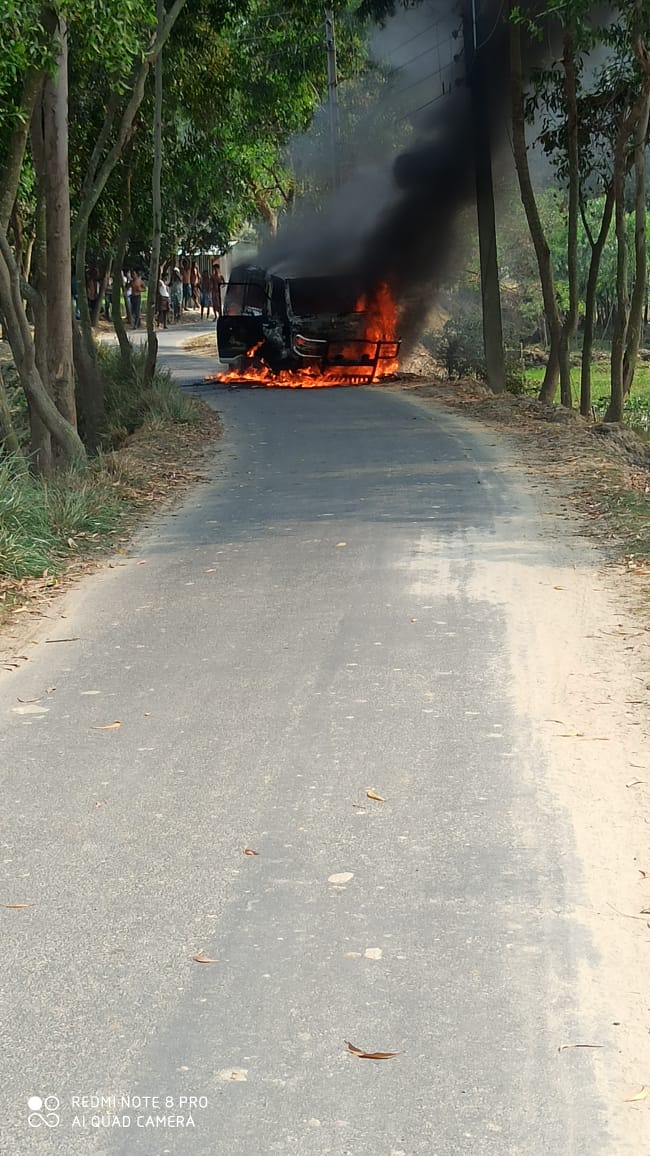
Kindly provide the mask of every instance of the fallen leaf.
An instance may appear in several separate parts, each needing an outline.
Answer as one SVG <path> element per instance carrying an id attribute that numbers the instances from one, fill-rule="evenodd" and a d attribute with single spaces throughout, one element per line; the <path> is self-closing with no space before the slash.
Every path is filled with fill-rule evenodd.
<path id="1" fill-rule="evenodd" d="M 249 856 L 256 856 L 260 853 L 248 847 L 247 847 L 243 849 L 243 854 Z"/>
<path id="2" fill-rule="evenodd" d="M 385 801 L 384 797 L 383 797 L 371 789 L 368 789 L 366 793 L 367 797 L 372 800 L 379 801 Z"/>
<path id="3" fill-rule="evenodd" d="M 575 1044 L 563 1044 L 558 1047 L 558 1051 L 560 1052 L 567 1049 L 580 1048 L 601 1048 L 605 1045 L 603 1045 L 577 1043 Z"/>
<path id="4" fill-rule="evenodd" d="M 393 1058 L 401 1053 L 397 1052 L 367 1052 L 344 1040 L 344 1044 L 351 1053 L 361 1059 L 382 1060 Z"/>
<path id="5" fill-rule="evenodd" d="M 629 1097 L 624 1100 L 624 1102 L 628 1103 L 640 1101 L 646 1099 L 648 1095 L 648 1088 L 644 1086 L 638 1092 Z"/>
<path id="6" fill-rule="evenodd" d="M 192 956 L 192 960 L 200 964 L 211 964 L 219 962 L 217 959 L 209 957 L 201 953 Z"/>
<path id="7" fill-rule="evenodd" d="M 347 543 L 343 541 L 336 543 L 336 547 L 338 548 L 347 546 Z"/>
<path id="8" fill-rule="evenodd" d="M 5 909 L 22 909 L 29 908 L 34 905 L 30 903 L 14 903 L 12 904 L 4 904 Z"/>
<path id="9" fill-rule="evenodd" d="M 103 731 L 107 730 L 116 729 L 121 726 L 121 721 L 115 720 L 113 723 L 101 726 L 97 726 L 90 729 L 98 731 Z"/>
<path id="10" fill-rule="evenodd" d="M 639 869 L 639 872 L 644 879 L 649 877 L 650 876 L 650 872 L 649 872 L 645 870 Z"/>
<path id="11" fill-rule="evenodd" d="M 643 785 L 645 781 L 636 779 L 625 784 L 627 789 L 637 785 Z"/>

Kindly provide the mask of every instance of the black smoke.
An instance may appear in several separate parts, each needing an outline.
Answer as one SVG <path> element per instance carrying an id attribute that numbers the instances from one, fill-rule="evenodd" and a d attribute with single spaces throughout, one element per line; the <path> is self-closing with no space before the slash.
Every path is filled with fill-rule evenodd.
<path id="1" fill-rule="evenodd" d="M 368 291 L 381 282 L 388 282 L 402 309 L 402 337 L 412 336 L 430 305 L 447 267 L 454 240 L 454 225 L 460 212 L 475 196 L 475 134 L 477 130 L 476 102 L 472 98 L 472 84 L 481 84 L 480 124 L 496 148 L 505 131 L 508 86 L 506 5 L 497 0 L 485 0 L 473 10 L 471 2 L 465 11 L 445 0 L 429 0 L 397 17 L 395 41 L 403 53 L 411 51 L 413 64 L 426 60 L 428 52 L 446 53 L 440 68 L 411 82 L 407 66 L 398 66 L 398 86 L 387 82 L 385 99 L 389 104 L 395 93 L 414 91 L 421 106 L 410 121 L 402 117 L 407 143 L 397 154 L 354 173 L 321 210 L 290 220 L 260 254 L 260 263 L 283 274 L 308 276 L 321 274 L 353 276 Z M 472 61 L 474 40 L 480 57 L 480 74 Z"/>

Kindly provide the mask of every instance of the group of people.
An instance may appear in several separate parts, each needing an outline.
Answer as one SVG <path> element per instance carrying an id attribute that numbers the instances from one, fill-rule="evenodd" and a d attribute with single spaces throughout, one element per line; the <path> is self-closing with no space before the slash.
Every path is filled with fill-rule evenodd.
<path id="1" fill-rule="evenodd" d="M 167 328 L 168 318 L 175 322 L 181 321 L 183 311 L 200 308 L 200 318 L 209 320 L 211 308 L 215 321 L 222 308 L 222 287 L 225 283 L 218 260 L 212 261 L 212 269 L 200 271 L 196 262 L 183 258 L 180 266 L 175 266 L 169 276 L 161 276 L 158 285 L 156 318 L 158 327 Z"/>
<path id="2" fill-rule="evenodd" d="M 200 318 L 209 320 L 211 310 L 216 321 L 222 310 L 222 288 L 225 284 L 218 259 L 212 260 L 211 269 L 200 270 L 196 261 L 183 258 L 177 267 L 162 269 L 157 288 L 155 313 L 157 327 L 167 328 L 169 322 L 179 323 L 185 310 L 200 310 Z M 140 329 L 142 324 L 142 298 L 146 285 L 137 269 L 129 269 L 121 274 L 123 299 L 126 307 L 127 319 L 133 329 Z M 91 317 L 96 317 L 99 311 L 99 302 L 103 295 L 102 315 L 110 321 L 113 302 L 113 277 L 109 275 L 104 286 L 96 268 L 91 268 L 87 274 L 85 287 L 88 306 Z M 72 297 L 78 317 L 76 277 L 72 270 Z"/>
<path id="3" fill-rule="evenodd" d="M 211 270 L 200 271 L 196 262 L 184 258 L 179 265 L 162 272 L 158 282 L 156 297 L 156 326 L 167 329 L 169 322 L 178 323 L 182 318 L 183 310 L 200 309 L 201 320 L 209 320 L 211 308 L 215 320 L 222 310 L 222 287 L 225 283 L 218 259 L 213 260 Z M 142 295 L 145 289 L 145 283 L 137 270 L 131 270 L 122 274 L 123 292 L 128 318 L 134 330 L 139 329 L 142 323 L 141 311 Z"/>

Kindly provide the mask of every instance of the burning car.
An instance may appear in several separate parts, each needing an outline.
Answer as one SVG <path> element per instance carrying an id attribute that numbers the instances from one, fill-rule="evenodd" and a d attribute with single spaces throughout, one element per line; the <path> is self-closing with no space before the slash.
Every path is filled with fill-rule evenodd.
<path id="1" fill-rule="evenodd" d="M 322 276 L 318 277 L 283 277 L 252 265 L 234 267 L 227 286 L 223 311 L 217 322 L 217 341 L 220 360 L 230 367 L 221 379 L 255 381 L 270 385 L 308 386 L 368 383 L 396 372 L 399 344 L 396 339 L 397 309 L 386 285 L 381 285 L 371 293 L 366 292 L 350 278 Z"/>

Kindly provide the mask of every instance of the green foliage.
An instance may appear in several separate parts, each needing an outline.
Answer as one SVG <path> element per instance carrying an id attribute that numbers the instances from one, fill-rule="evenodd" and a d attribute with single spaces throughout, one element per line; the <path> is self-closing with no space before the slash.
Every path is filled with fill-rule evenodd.
<path id="1" fill-rule="evenodd" d="M 41 576 L 46 569 L 56 572 L 83 541 L 86 547 L 101 537 L 116 531 L 120 527 L 121 504 L 107 475 L 69 473 L 47 483 L 24 473 L 14 455 L 0 454 L 0 573 L 16 578 Z"/>
<path id="2" fill-rule="evenodd" d="M 46 481 L 24 473 L 24 459 L 0 451 L 0 573 L 14 578 L 37 577 L 45 572 L 56 573 L 77 553 L 86 554 L 105 545 L 121 528 L 130 504 L 115 483 L 116 465 L 99 456 L 84 473 L 71 471 Z M 99 360 L 106 389 L 109 426 L 106 438 L 106 448 L 116 446 L 137 429 L 143 427 L 168 428 L 170 423 L 185 425 L 197 423 L 202 417 L 197 403 L 183 394 L 166 370 L 157 370 L 151 389 L 145 390 L 142 384 L 144 353 L 135 350 L 132 372 L 124 374 L 118 350 L 100 345 Z M 25 437 L 27 429 L 24 423 L 21 432 Z"/>
<path id="3" fill-rule="evenodd" d="M 83 67 L 93 78 L 91 97 L 97 101 L 97 84 L 107 82 L 112 89 L 125 93 L 132 73 L 134 62 L 141 59 L 151 40 L 152 32 L 156 24 L 156 0 L 62 0 L 60 5 L 68 20 L 71 33 L 71 55 L 77 68 Z"/>
<path id="4" fill-rule="evenodd" d="M 12 128 L 17 119 L 24 119 L 21 104 L 23 81 L 29 68 L 45 69 L 52 63 L 52 46 L 42 24 L 43 4 L 36 0 L 0 0 L 0 26 L 2 30 L 2 50 L 0 54 L 0 143 L 8 130 Z"/>
<path id="5" fill-rule="evenodd" d="M 446 321 L 439 337 L 425 341 L 445 367 L 448 377 L 453 378 L 472 376 L 485 379 L 486 371 L 481 317 L 477 314 L 473 316 L 453 318 Z"/>
<path id="6" fill-rule="evenodd" d="M 115 448 L 137 429 L 152 421 L 170 421 L 177 424 L 192 424 L 198 421 L 200 416 L 196 404 L 181 391 L 167 370 L 159 368 L 155 372 L 151 388 L 144 388 L 143 378 L 146 355 L 143 348 L 133 349 L 131 368 L 125 371 L 119 350 L 107 345 L 98 345 L 98 358 L 105 389 L 107 429 L 103 441 L 104 448 Z"/>

